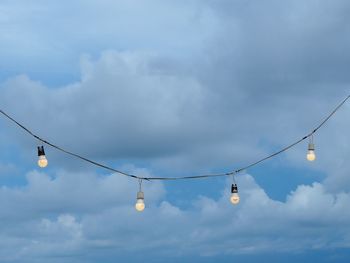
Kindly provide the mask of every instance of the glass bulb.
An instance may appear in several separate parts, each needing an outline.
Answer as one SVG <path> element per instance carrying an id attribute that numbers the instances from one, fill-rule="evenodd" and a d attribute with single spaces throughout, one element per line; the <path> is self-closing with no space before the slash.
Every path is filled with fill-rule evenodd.
<path id="1" fill-rule="evenodd" d="M 38 162 L 38 166 L 42 168 L 45 168 L 48 164 L 48 160 L 47 160 L 45 155 L 40 155 L 42 156 L 39 156 Z"/>
<path id="2" fill-rule="evenodd" d="M 135 205 L 135 209 L 140 212 L 142 212 L 144 210 L 145 206 L 144 199 L 137 199 L 137 201 Z"/>
<path id="3" fill-rule="evenodd" d="M 231 203 L 235 205 L 239 203 L 240 199 L 239 195 L 237 194 L 239 193 L 232 193 L 230 199 Z"/>
<path id="4" fill-rule="evenodd" d="M 314 150 L 308 150 L 307 156 L 306 156 L 308 161 L 313 161 L 317 158 L 316 157 Z"/>

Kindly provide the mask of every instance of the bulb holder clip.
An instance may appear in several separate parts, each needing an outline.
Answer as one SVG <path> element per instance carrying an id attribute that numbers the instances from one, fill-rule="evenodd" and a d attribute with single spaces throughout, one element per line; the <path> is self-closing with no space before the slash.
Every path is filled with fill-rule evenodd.
<path id="1" fill-rule="evenodd" d="M 137 199 L 142 199 L 143 201 L 144 197 L 144 193 L 141 191 L 140 190 L 137 194 Z"/>
<path id="2" fill-rule="evenodd" d="M 237 184 L 232 184 L 231 189 L 231 193 L 238 193 L 238 189 Z"/>
<path id="3" fill-rule="evenodd" d="M 315 146 L 314 143 L 309 143 L 308 146 L 308 150 L 310 151 L 314 151 L 315 150 Z"/>
<path id="4" fill-rule="evenodd" d="M 38 156 L 45 156 L 45 154 L 44 147 L 42 146 L 38 146 Z"/>

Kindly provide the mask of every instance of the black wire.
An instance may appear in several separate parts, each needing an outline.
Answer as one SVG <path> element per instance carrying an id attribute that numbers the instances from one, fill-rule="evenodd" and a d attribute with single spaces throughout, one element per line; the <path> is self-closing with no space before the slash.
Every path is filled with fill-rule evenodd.
<path id="1" fill-rule="evenodd" d="M 350 97 L 350 94 L 317 126 L 314 130 L 300 139 L 294 142 L 278 151 L 267 156 L 257 161 L 247 165 L 243 167 L 233 171 L 225 173 L 204 175 L 195 176 L 173 177 L 148 177 L 149 180 L 171 180 L 192 179 L 207 178 L 212 177 L 229 176 L 237 174 L 254 166 L 286 151 L 300 143 L 306 139 L 311 136 L 327 122 L 339 109 Z"/>
<path id="2" fill-rule="evenodd" d="M 129 177 L 136 179 L 149 181 L 154 180 L 173 180 L 196 179 L 211 178 L 215 177 L 230 176 L 234 175 L 259 164 L 260 163 L 272 158 L 286 151 L 300 143 L 306 139 L 311 136 L 327 122 L 339 109 L 350 97 L 350 94 L 311 132 L 300 139 L 283 148 L 282 149 L 263 158 L 236 170 L 224 173 L 212 174 L 201 175 L 193 176 L 171 177 L 142 177 L 127 173 L 113 168 L 89 159 L 80 155 L 74 153 L 66 150 L 38 136 L 32 132 L 27 128 L 6 113 L 2 110 L 0 110 L 0 113 L 13 122 L 33 137 L 42 142 L 60 151 L 70 155 L 94 165 L 116 173 Z"/>
<path id="3" fill-rule="evenodd" d="M 58 150 L 75 157 L 85 161 L 102 168 L 133 178 L 139 178 L 137 176 L 123 172 L 107 166 L 91 160 L 82 156 L 79 155 L 66 150 L 58 146 L 51 143 L 44 139 L 43 139 L 32 132 L 30 130 L 14 119 L 6 113 L 4 111 L 0 110 L 1 115 L 2 114 L 13 122 L 32 136 L 42 142 Z"/>
<path id="4" fill-rule="evenodd" d="M 336 113 L 340 107 L 342 107 L 345 102 L 350 98 L 350 95 L 348 95 L 332 112 L 312 131 L 314 132 L 312 132 L 307 136 L 311 136 L 314 133 L 321 127 Z"/>

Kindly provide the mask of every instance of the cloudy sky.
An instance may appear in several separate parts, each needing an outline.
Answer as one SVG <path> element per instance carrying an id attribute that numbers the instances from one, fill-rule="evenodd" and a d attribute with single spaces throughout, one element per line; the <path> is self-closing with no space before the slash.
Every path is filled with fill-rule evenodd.
<path id="1" fill-rule="evenodd" d="M 143 176 L 183 176 L 230 171 L 241 167 L 287 145 L 311 131 L 337 104 L 350 94 L 350 16 L 350 2 L 346 0 L 322 1 L 197 0 L 79 1 L 15 1 L 5 0 L 0 2 L 0 108 L 42 137 L 67 149 L 121 170 Z M 38 142 L 4 118 L 0 118 L 0 262 L 56 263 L 166 262 L 261 262 L 262 256 L 266 262 L 350 262 L 350 144 L 348 139 L 350 107 L 348 102 L 315 136 L 317 160 L 311 164 L 305 160 L 307 141 L 285 153 L 236 176 L 241 198 L 239 206 L 232 206 L 229 201 L 231 178 L 168 182 L 143 182 L 146 210 L 139 214 L 133 209 L 139 185 L 137 181 L 92 166 L 46 147 L 49 166 L 44 170 L 36 166 Z"/>

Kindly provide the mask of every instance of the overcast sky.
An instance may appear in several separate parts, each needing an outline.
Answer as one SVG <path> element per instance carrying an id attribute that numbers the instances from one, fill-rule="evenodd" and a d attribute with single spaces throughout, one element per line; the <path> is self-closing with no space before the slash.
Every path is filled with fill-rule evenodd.
<path id="1" fill-rule="evenodd" d="M 323 1 L 194 0 L 82 1 L 5 1 L 0 2 L 0 108 L 42 137 L 67 149 L 121 170 L 143 176 L 179 176 L 230 171 L 239 168 L 289 144 L 307 134 L 350 93 L 350 2 L 345 0 Z M 0 262 L 8 263 L 157 262 L 261 262 L 262 256 L 266 262 L 350 262 L 350 169 L 349 158 L 350 106 L 349 102 L 314 136 L 317 158 L 314 163 L 306 162 L 307 141 L 285 153 L 236 176 L 241 198 L 239 206 L 232 206 L 229 200 L 232 178 L 225 178 L 175 182 L 143 182 L 146 210 L 138 214 L 134 208 L 138 182 L 87 164 L 46 147 L 49 166 L 44 170 L 36 166 L 38 142 L 4 118 L 0 117 Z"/>

